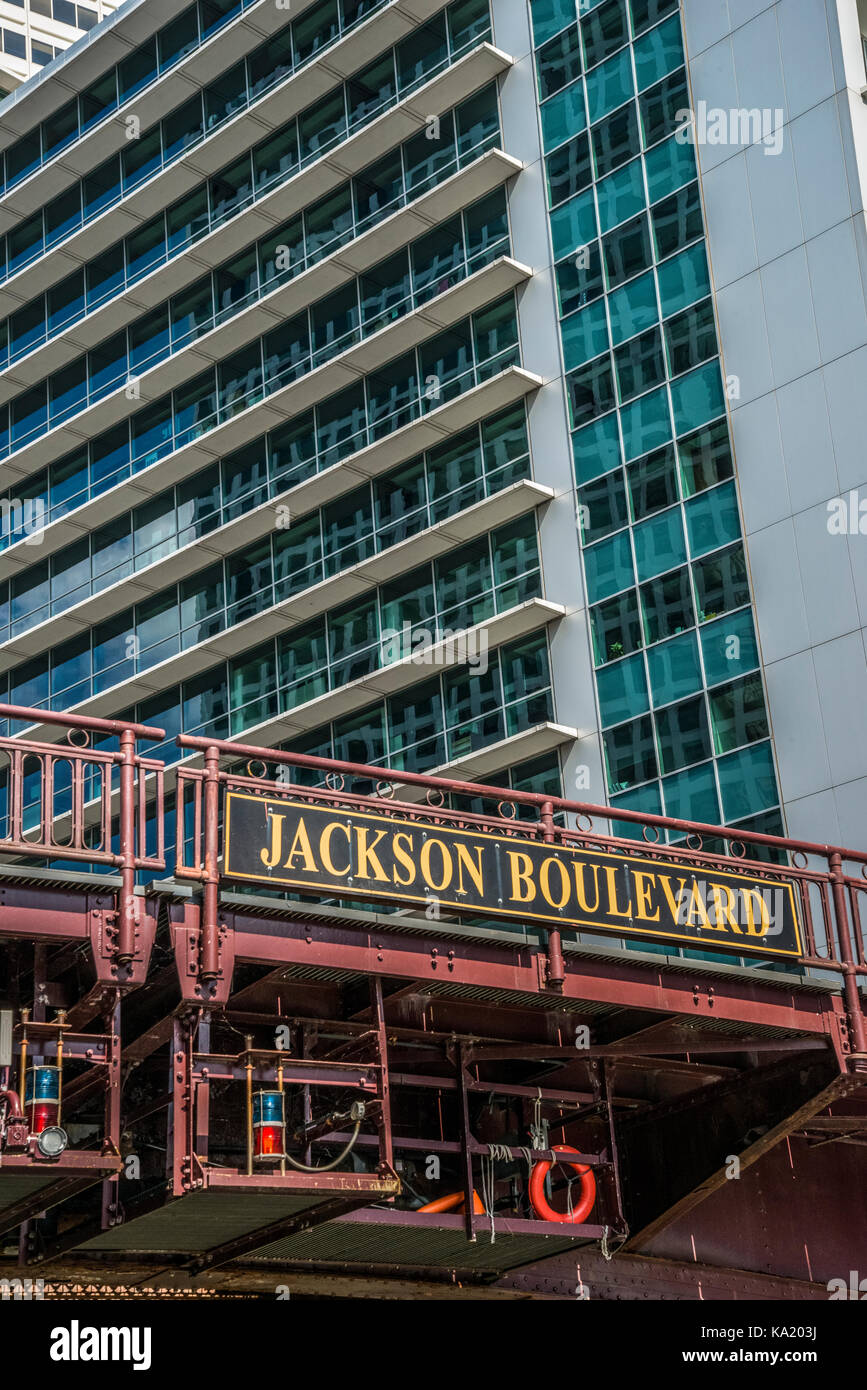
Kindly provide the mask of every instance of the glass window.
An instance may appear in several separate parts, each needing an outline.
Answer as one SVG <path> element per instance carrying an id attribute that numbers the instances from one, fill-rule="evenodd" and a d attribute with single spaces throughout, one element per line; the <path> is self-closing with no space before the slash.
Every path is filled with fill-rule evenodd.
<path id="1" fill-rule="evenodd" d="M 627 47 L 588 74 L 586 79 L 588 120 L 593 125 L 616 109 L 634 95 L 634 84 L 630 49 Z"/>
<path id="2" fill-rule="evenodd" d="M 758 648 L 752 615 L 747 609 L 702 627 L 700 631 L 702 651 L 707 681 L 710 686 L 758 668 L 759 663 Z"/>
<path id="3" fill-rule="evenodd" d="M 213 80 L 204 88 L 205 112 L 205 126 L 207 131 L 211 131 L 219 124 L 230 118 L 232 114 L 243 107 L 247 102 L 246 63 L 242 60 Z"/>
<path id="4" fill-rule="evenodd" d="M 647 656 L 653 702 L 656 707 L 701 691 L 703 682 L 697 642 L 695 632 L 690 632 L 648 648 Z"/>
<path id="5" fill-rule="evenodd" d="M 702 766 L 664 778 L 662 783 L 665 802 L 665 813 L 674 818 L 714 825 L 718 825 L 721 818 L 712 762 Z"/>
<path id="6" fill-rule="evenodd" d="M 730 482 L 712 491 L 704 493 L 690 501 L 685 507 L 691 554 L 696 557 L 731 543 L 739 538 L 741 534 L 737 501 L 734 484 Z"/>
<path id="7" fill-rule="evenodd" d="M 613 377 L 610 359 L 607 354 L 567 377 L 567 389 L 573 428 L 594 416 L 603 414 L 615 405 Z"/>
<path id="8" fill-rule="evenodd" d="M 622 472 L 619 469 L 579 488 L 579 515 L 584 543 L 588 543 L 627 524 L 628 518 L 626 496 Z"/>
<path id="9" fill-rule="evenodd" d="M 113 68 L 79 95 L 80 131 L 83 134 L 105 116 L 117 107 L 117 74 Z"/>
<path id="10" fill-rule="evenodd" d="M 57 111 L 42 124 L 42 153 L 45 160 L 51 158 L 78 137 L 78 109 L 77 102 L 74 97 Z"/>
<path id="11" fill-rule="evenodd" d="M 385 56 L 352 77 L 346 84 L 350 130 L 369 121 L 392 104 L 396 97 L 397 85 L 393 53 L 389 52 Z"/>
<path id="12" fill-rule="evenodd" d="M 674 136 L 645 154 L 645 164 L 650 202 L 654 203 L 685 184 L 697 179 L 697 168 L 693 148 L 687 143 L 681 142 Z"/>
<path id="13" fill-rule="evenodd" d="M 543 141 L 543 146 L 546 153 L 555 149 L 583 129 L 587 123 L 583 87 L 579 80 L 547 101 L 541 108 Z"/>
<path id="14" fill-rule="evenodd" d="M 628 26 L 625 0 L 608 0 L 583 18 L 581 26 L 587 65 L 589 67 L 601 62 L 628 41 Z"/>
<path id="15" fill-rule="evenodd" d="M 604 300 L 600 299 L 583 310 L 564 319 L 561 325 L 561 333 L 565 370 L 570 372 L 607 349 L 609 341 L 608 324 Z"/>
<path id="16" fill-rule="evenodd" d="M 713 729 L 715 753 L 726 753 L 743 745 L 761 741 L 770 735 L 761 676 L 757 673 L 716 689 L 709 696 Z"/>
<path id="17" fill-rule="evenodd" d="M 690 496 L 733 476 L 733 467 L 727 421 L 721 420 L 679 441 L 678 447 L 685 496 Z"/>
<path id="18" fill-rule="evenodd" d="M 720 552 L 697 562 L 693 566 L 701 622 L 705 622 L 725 612 L 748 605 L 749 591 L 744 551 L 739 543 L 726 551 Z"/>
<path id="19" fill-rule="evenodd" d="M 652 451 L 666 443 L 671 437 L 671 427 L 668 396 L 664 387 L 623 407 L 620 417 L 626 458 L 630 460 L 638 456 Z"/>
<path id="20" fill-rule="evenodd" d="M 651 26 L 656 24 L 667 15 L 678 9 L 678 0 L 630 0 L 630 4 L 634 34 L 638 35 Z"/>
<path id="21" fill-rule="evenodd" d="M 596 215 L 592 190 L 587 190 L 563 204 L 550 214 L 550 221 L 555 261 L 567 255 L 576 252 L 596 239 L 597 233 Z"/>
<path id="22" fill-rule="evenodd" d="M 449 114 L 440 121 L 438 140 L 430 140 L 424 130 L 403 145 L 406 191 L 416 196 L 426 187 L 435 182 L 441 170 L 453 166 L 456 155 L 456 140 L 453 117 Z"/>
<path id="23" fill-rule="evenodd" d="M 652 719 L 647 715 L 628 723 L 605 731 L 603 737 L 608 775 L 609 791 L 613 793 L 622 791 L 629 787 L 656 778 L 658 771 L 654 744 Z"/>
<path id="24" fill-rule="evenodd" d="M 201 187 L 168 209 L 166 216 L 169 255 L 173 255 L 207 230 L 209 223 L 207 188 Z"/>
<path id="25" fill-rule="evenodd" d="M 741 751 L 729 754 L 718 761 L 717 765 L 726 821 L 734 821 L 777 805 L 778 795 L 770 742 L 751 746 Z"/>
<path id="26" fill-rule="evenodd" d="M 617 415 L 613 413 L 602 419 L 594 422 L 573 433 L 572 440 L 576 477 L 579 483 L 588 482 L 620 464 L 622 459 Z"/>
<path id="27" fill-rule="evenodd" d="M 585 549 L 584 556 L 589 602 L 596 603 L 634 584 L 635 577 L 629 531 L 625 530 L 617 535 Z"/>
<path id="28" fill-rule="evenodd" d="M 703 235 L 704 228 L 698 182 L 691 184 L 657 203 L 652 207 L 651 214 L 657 259 L 661 261 Z"/>
<path id="29" fill-rule="evenodd" d="M 631 218 L 644 209 L 646 201 L 642 163 L 640 158 L 632 161 L 600 181 L 596 188 L 599 204 L 600 229 L 604 234 L 621 223 Z"/>
<path id="30" fill-rule="evenodd" d="M 82 189 L 80 183 L 76 183 L 73 187 L 48 203 L 45 209 L 45 245 L 49 247 L 60 241 L 82 223 Z"/>
<path id="31" fill-rule="evenodd" d="M 202 94 L 198 93 L 173 112 L 162 124 L 164 158 L 168 162 L 180 155 L 184 150 L 201 139 L 204 133 L 204 121 L 202 105 Z"/>
<path id="32" fill-rule="evenodd" d="M 312 159 L 345 137 L 347 128 L 346 105 L 346 92 L 341 86 L 336 92 L 302 113 L 298 119 L 298 134 L 299 156 L 302 163 Z"/>
<path id="33" fill-rule="evenodd" d="M 679 15 L 673 15 L 668 22 L 655 28 L 633 43 L 639 91 L 649 86 L 671 73 L 683 64 L 684 58 Z"/>
<path id="34" fill-rule="evenodd" d="M 648 642 L 655 642 L 680 633 L 694 626 L 695 622 L 688 568 L 684 567 L 680 570 L 651 581 L 641 587 L 642 606 Z"/>
<path id="35" fill-rule="evenodd" d="M 340 33 L 340 21 L 337 0 L 324 0 L 324 2 L 314 5 L 311 10 L 294 20 L 292 27 L 298 64 L 306 62 L 320 49 L 332 42 Z"/>
<path id="36" fill-rule="evenodd" d="M 712 754 L 704 697 L 695 698 L 659 711 L 656 716 L 657 733 L 662 771 L 666 774 L 705 760 Z"/>
<path id="37" fill-rule="evenodd" d="M 159 64 L 161 72 L 181 60 L 196 47 L 199 41 L 198 14 L 198 7 L 194 4 L 182 12 L 178 17 L 162 27 L 158 33 Z"/>
<path id="38" fill-rule="evenodd" d="M 680 508 L 672 508 L 635 527 L 633 532 L 635 547 L 637 573 L 639 581 L 647 580 L 685 563 L 687 556 Z"/>
<path id="39" fill-rule="evenodd" d="M 677 481 L 673 446 L 668 446 L 637 460 L 629 465 L 627 472 L 633 517 L 638 521 L 669 506 L 678 500 Z"/>
<path id="40" fill-rule="evenodd" d="M 586 188 L 592 183 L 592 175 L 589 140 L 586 132 L 577 136 L 548 156 L 546 160 L 549 194 L 549 203 L 552 208 Z"/>
<path id="41" fill-rule="evenodd" d="M 624 285 L 609 296 L 608 305 L 611 323 L 612 340 L 615 346 L 656 323 L 658 319 L 658 311 L 655 280 L 651 271 L 643 276 Z"/>
<path id="42" fill-rule="evenodd" d="M 667 317 L 710 294 L 710 283 L 706 253 L 703 243 L 699 243 L 658 267 L 658 278 L 663 317 Z"/>
<path id="43" fill-rule="evenodd" d="M 689 107 L 689 94 L 684 68 L 643 93 L 639 98 L 639 105 L 645 146 L 649 147 L 673 133 L 677 127 L 677 113 Z"/>
<path id="44" fill-rule="evenodd" d="M 614 354 L 620 400 L 626 401 L 659 385 L 666 377 L 661 335 L 658 328 L 653 328 L 615 349 Z"/>
<path id="45" fill-rule="evenodd" d="M 676 434 L 680 435 L 697 428 L 725 412 L 725 404 L 720 361 L 716 359 L 707 365 L 696 370 L 672 383 L 671 392 Z"/>
<path id="46" fill-rule="evenodd" d="M 576 15 L 575 0 L 531 0 L 531 12 L 534 42 L 538 46 L 567 25 L 574 24 Z"/>
<path id="47" fill-rule="evenodd" d="M 639 147 L 638 121 L 634 102 L 630 101 L 592 129 L 593 153 L 597 178 L 602 178 L 632 159 Z"/>
<path id="48" fill-rule="evenodd" d="M 120 101 L 125 102 L 137 92 L 154 80 L 158 73 L 157 46 L 156 37 L 138 43 L 131 53 L 119 64 L 118 71 Z"/>
<path id="49" fill-rule="evenodd" d="M 540 101 L 544 101 L 580 77 L 582 69 L 578 23 L 572 25 L 539 49 L 536 58 Z"/>
<path id="50" fill-rule="evenodd" d="M 597 687 L 603 726 L 619 724 L 648 712 L 649 704 L 644 664 L 641 656 L 634 656 L 611 664 L 599 670 L 597 677 Z"/>
<path id="51" fill-rule="evenodd" d="M 671 374 L 676 377 L 714 356 L 718 350 L 712 301 L 708 300 L 687 310 L 667 321 L 665 327 L 666 343 Z"/>
<path id="52" fill-rule="evenodd" d="M 436 67 L 446 61 L 448 56 L 448 46 L 445 18 L 442 14 L 415 29 L 412 34 L 398 44 L 396 52 L 399 88 L 401 95 L 425 80 Z"/>
<path id="53" fill-rule="evenodd" d="M 578 254 L 561 261 L 556 268 L 556 275 L 561 315 L 564 317 L 600 297 L 604 290 L 601 254 L 598 243 L 593 242 L 579 250 Z"/>
<path id="54" fill-rule="evenodd" d="M 255 342 L 218 365 L 218 408 L 221 421 L 253 405 L 262 397 L 263 375 L 261 342 Z"/>
<path id="55" fill-rule="evenodd" d="M 632 591 L 591 609 L 591 620 L 597 664 L 601 665 L 636 651 L 643 646 L 639 619 L 637 593 Z"/>
<path id="56" fill-rule="evenodd" d="M 282 181 L 298 165 L 299 159 L 298 130 L 296 121 L 291 121 L 273 136 L 254 147 L 252 158 L 255 187 L 257 195 L 273 183 Z"/>
<path id="57" fill-rule="evenodd" d="M 608 288 L 612 289 L 652 266 L 652 255 L 647 216 L 641 215 L 603 237 L 603 251 Z"/>

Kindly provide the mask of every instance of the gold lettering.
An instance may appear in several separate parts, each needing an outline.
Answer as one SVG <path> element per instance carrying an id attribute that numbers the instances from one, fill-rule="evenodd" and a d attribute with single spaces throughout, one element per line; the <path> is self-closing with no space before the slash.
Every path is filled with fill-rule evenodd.
<path id="1" fill-rule="evenodd" d="M 393 846 L 395 860 L 407 870 L 409 875 L 407 878 L 401 878 L 395 869 L 394 880 L 398 886 L 410 886 L 415 882 L 416 874 L 416 866 L 410 856 L 413 850 L 413 841 L 411 833 L 399 832 L 394 835 Z M 407 842 L 407 851 L 402 846 L 401 841 Z"/>
<path id="2" fill-rule="evenodd" d="M 560 859 L 552 856 L 547 858 L 542 862 L 539 873 L 540 886 L 546 902 L 553 908 L 562 909 L 568 900 L 570 892 L 570 885 L 566 867 Z M 550 884 L 550 874 L 552 866 L 556 867 L 561 879 L 561 896 L 559 901 L 554 900 Z"/>
<path id="3" fill-rule="evenodd" d="M 326 826 L 321 835 L 319 849 L 321 859 L 327 873 L 335 877 L 344 877 L 350 874 L 351 868 L 351 833 L 348 826 L 339 822 L 334 822 Z M 350 857 L 345 869 L 341 871 L 334 864 L 331 857 L 331 837 L 336 832 L 344 834 L 350 847 Z"/>
<path id="4" fill-rule="evenodd" d="M 608 910 L 611 916 L 626 918 L 632 915 L 632 904 L 630 900 L 626 909 L 620 910 L 617 901 L 616 868 L 612 866 L 605 866 L 609 904 Z"/>
<path id="5" fill-rule="evenodd" d="M 736 895 L 733 889 L 727 884 L 712 884 L 711 889 L 714 911 L 714 917 L 718 926 L 722 928 L 727 924 L 735 934 L 741 934 L 741 929 L 734 911 Z M 722 901 L 725 894 L 725 902 Z"/>
<path id="6" fill-rule="evenodd" d="M 274 868 L 280 861 L 282 853 L 283 823 L 285 819 L 285 815 L 280 814 L 267 817 L 271 833 L 270 845 L 260 850 L 260 860 L 269 869 Z"/>
<path id="7" fill-rule="evenodd" d="M 293 842 L 285 863 L 285 868 L 294 868 L 293 860 L 297 857 L 302 857 L 304 871 L 313 874 L 317 873 L 317 865 L 313 853 L 308 834 L 303 818 L 300 818 L 298 824 Z"/>
<path id="8" fill-rule="evenodd" d="M 427 886 L 435 892 L 440 892 L 447 888 L 451 882 L 453 873 L 453 866 L 451 856 L 447 846 L 440 840 L 436 838 L 429 838 L 423 844 L 420 856 L 420 864 L 423 878 Z M 435 846 L 439 850 L 442 860 L 442 880 L 438 883 L 434 882 L 431 861 L 431 854 Z"/>
<path id="9" fill-rule="evenodd" d="M 723 926 L 712 927 L 705 903 L 697 881 L 693 880 L 688 910 L 685 915 L 685 925 L 694 925 L 696 917 L 698 918 L 697 925 L 702 928 L 724 930 Z"/>
<path id="10" fill-rule="evenodd" d="M 677 899 L 671 891 L 671 881 L 667 875 L 660 875 L 659 880 L 662 886 L 669 908 L 673 924 L 680 924 L 680 915 L 682 898 L 686 881 L 685 876 L 678 881 Z"/>
<path id="11" fill-rule="evenodd" d="M 525 905 L 533 902 L 536 897 L 536 888 L 531 879 L 533 867 L 532 861 L 528 855 L 522 852 L 507 850 L 511 866 L 511 898 L 514 902 Z M 526 894 L 521 890 L 526 887 Z"/>
<path id="12" fill-rule="evenodd" d="M 743 895 L 746 912 L 746 931 L 749 936 L 764 936 L 770 927 L 770 916 L 766 902 L 761 892 L 756 889 L 744 889 Z M 759 911 L 759 927 L 756 926 L 753 904 L 754 899 L 758 903 Z"/>
<path id="13" fill-rule="evenodd" d="M 469 848 L 464 844 L 459 842 L 456 846 L 458 868 L 459 892 L 465 893 L 463 873 L 465 868 L 480 896 L 484 896 L 484 883 L 482 867 L 482 855 L 484 851 L 484 845 L 477 845 L 473 847 L 477 855 L 477 862 L 472 861 Z"/>
<path id="14" fill-rule="evenodd" d="M 595 864 L 584 864 L 573 860 L 573 871 L 575 879 L 578 904 L 583 912 L 592 915 L 598 911 L 600 903 L 599 866 Z M 595 901 L 591 906 L 587 900 L 584 881 L 585 873 L 588 868 L 592 870 L 595 887 Z"/>
<path id="15" fill-rule="evenodd" d="M 367 837 L 370 832 L 367 826 L 357 826 L 356 830 L 358 853 L 358 877 L 381 882 L 389 882 L 381 863 L 375 853 L 375 848 L 385 838 L 386 830 L 374 831 L 375 837 L 372 844 L 368 845 Z M 373 873 L 367 870 L 369 861 L 373 866 Z"/>
<path id="16" fill-rule="evenodd" d="M 657 923 L 660 919 L 660 911 L 657 907 L 655 914 L 651 914 L 648 910 L 652 904 L 651 899 L 651 889 L 655 881 L 655 875 L 633 869 L 632 873 L 636 894 L 637 915 L 638 919 Z"/>

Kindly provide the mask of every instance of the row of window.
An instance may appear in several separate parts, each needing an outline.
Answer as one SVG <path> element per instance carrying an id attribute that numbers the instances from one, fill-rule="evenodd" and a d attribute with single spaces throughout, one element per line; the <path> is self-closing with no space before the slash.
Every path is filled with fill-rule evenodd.
<path id="1" fill-rule="evenodd" d="M 431 770 L 553 719 L 553 706 L 547 637 L 544 632 L 487 652 L 487 667 L 476 669 L 466 664 L 427 677 L 401 693 L 292 739 L 292 748 L 300 752 L 418 772 Z M 228 662 L 142 702 L 118 716 L 158 725 L 166 730 L 166 741 L 145 751 L 172 763 L 185 755 L 173 742 L 178 732 L 224 739 L 279 714 L 278 688 L 281 666 L 276 645 L 271 642 L 248 670 L 230 673 Z"/>
<path id="2" fill-rule="evenodd" d="M 57 22 L 82 31 L 89 31 L 100 21 L 95 1 L 92 8 L 86 5 L 73 3 L 73 0 L 29 0 L 28 7 L 31 14 L 52 18 Z M 23 9 L 25 0 L 8 0 L 8 3 L 19 4 Z"/>
<path id="3" fill-rule="evenodd" d="M 576 7 L 576 0 L 531 0 L 531 13 L 534 43 L 537 49 L 542 48 L 548 40 L 574 26 L 578 12 L 586 67 L 591 67 L 604 60 L 630 40 L 630 34 L 636 38 L 678 9 L 679 0 L 629 0 L 628 6 L 625 0 L 581 0 Z"/>
<path id="4" fill-rule="evenodd" d="M 336 464 L 519 362 L 518 331 L 514 295 L 509 295 L 433 338 L 422 348 L 380 369 L 377 373 L 295 416 L 286 424 L 222 459 L 224 505 L 232 516 Z M 150 455 L 138 453 L 133 461 L 128 420 L 76 449 L 29 480 L 27 489 L 16 488 L 15 498 L 0 500 L 0 508 L 11 522 L 2 528 L 10 545 L 116 486 L 155 460 Z"/>
<path id="5" fill-rule="evenodd" d="M 250 546 L 225 563 L 231 581 L 226 583 L 227 625 L 394 545 L 530 475 L 529 450 L 524 403 L 483 421 L 377 479 L 372 479 L 292 525 L 287 506 L 275 513 L 279 532 Z M 264 437 L 165 492 L 0 584 L 0 642 L 6 641 L 205 536 L 283 490 L 280 480 L 269 485 L 268 442 Z M 270 440 L 271 460 L 280 460 L 280 437 Z M 277 597 L 265 598 L 279 582 Z M 131 609 L 127 629 L 135 627 Z"/>
<path id="6" fill-rule="evenodd" d="M 285 321 L 281 325 L 131 417 L 132 459 L 150 462 L 196 438 L 262 398 L 281 389 L 413 311 L 510 250 L 505 194 L 501 189 L 471 211 L 436 230 Z M 16 452 L 141 374 L 247 306 L 250 283 L 255 283 L 258 272 L 255 248 L 248 258 L 248 278 L 242 279 L 235 261 L 231 280 L 210 275 L 162 306 L 0 408 L 0 457 Z M 390 414 L 390 402 L 382 402 L 382 413 Z"/>
<path id="7" fill-rule="evenodd" d="M 119 66 L 111 69 L 45 120 L 35 133 L 21 139 L 7 149 L 0 163 L 0 193 L 10 189 L 42 165 L 52 159 L 211 37 L 256 0 L 198 0 L 141 45 L 137 46 Z M 96 21 L 96 14 L 80 5 L 78 16 L 69 0 L 30 0 L 30 8 L 39 13 L 49 14 L 59 6 L 62 12 L 52 14 L 55 19 L 82 29 L 91 29 Z M 322 10 L 330 5 L 318 5 L 310 12 L 317 35 L 322 27 Z M 377 6 L 380 0 L 358 0 L 358 6 L 366 12 Z M 352 9 L 352 0 L 344 0 L 344 5 Z"/>
<path id="8" fill-rule="evenodd" d="M 257 196 L 363 127 L 451 63 L 466 46 L 489 31 L 487 0 L 454 0 L 448 11 L 346 81 L 242 156 L 212 181 L 218 206 Z M 245 68 L 253 59 L 245 59 L 210 87 L 200 90 L 144 136 L 126 143 L 126 147 L 10 231 L 0 245 L 0 275 L 8 277 L 60 243 L 126 196 L 130 191 L 177 160 L 274 83 L 274 69 L 270 56 L 261 74 L 249 86 Z M 446 24 L 451 12 L 466 16 L 467 28 Z"/>
<path id="9" fill-rule="evenodd" d="M 425 652 L 436 643 L 539 595 L 541 585 L 535 518 L 530 516 L 423 566 L 305 624 L 295 626 L 228 661 L 233 733 L 299 706 L 408 657 L 421 669 L 431 662 Z M 168 601 L 146 602 L 21 665 L 7 673 L 14 702 L 33 708 L 67 709 L 197 645 L 224 627 L 226 585 L 242 578 L 229 562 L 225 576 L 199 575 L 173 588 Z M 292 575 L 278 544 L 273 563 Z M 468 664 L 481 668 L 486 664 L 487 652 L 481 649 Z"/>
<path id="10" fill-rule="evenodd" d="M 425 132 L 407 141 L 330 194 L 307 207 L 277 232 L 257 243 L 258 285 L 261 293 L 338 248 L 499 143 L 499 114 L 496 84 L 492 85 L 440 118 L 438 141 L 431 141 Z M 222 172 L 211 180 L 30 302 L 0 324 L 0 368 L 17 360 L 114 298 L 249 205 L 254 185 L 231 183 L 236 196 L 226 199 L 227 185 Z M 248 251 L 239 259 L 241 279 L 251 276 Z M 230 264 L 221 272 L 233 280 Z"/>

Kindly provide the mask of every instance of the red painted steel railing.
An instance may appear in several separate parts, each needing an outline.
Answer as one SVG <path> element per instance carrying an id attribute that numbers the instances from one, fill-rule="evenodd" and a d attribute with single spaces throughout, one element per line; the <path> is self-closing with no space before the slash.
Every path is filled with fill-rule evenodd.
<path id="1" fill-rule="evenodd" d="M 0 834 L 0 850 L 20 855 L 112 865 L 120 870 L 121 888 L 118 915 L 118 964 L 128 964 L 135 952 L 135 877 L 137 870 L 164 870 L 164 763 L 138 755 L 135 747 L 139 739 L 154 741 L 166 737 L 162 729 L 127 722 L 0 704 L 0 717 L 31 725 L 50 724 L 67 730 L 67 744 L 40 742 L 19 737 L 0 737 L 0 786 L 5 778 L 7 795 L 6 834 Z M 146 780 L 148 797 L 155 798 L 156 849 L 148 855 L 146 844 Z M 118 737 L 119 751 L 100 750 L 90 746 L 94 735 Z M 117 849 L 113 849 L 113 822 L 117 821 Z"/>
<path id="2" fill-rule="evenodd" d="M 218 921 L 221 787 L 370 811 L 371 796 L 345 789 L 346 777 L 374 784 L 382 813 L 426 822 L 485 828 L 504 836 L 515 835 L 610 852 L 635 853 L 635 841 L 606 835 L 593 822 L 609 823 L 615 816 L 613 809 L 547 795 L 394 770 L 182 734 L 176 739 L 181 748 L 203 755 L 204 768 L 180 767 L 177 786 L 178 830 L 176 877 L 199 880 L 204 890 L 202 977 L 214 978 L 218 972 Z M 642 826 L 645 843 L 641 851 L 647 858 L 709 869 L 732 868 L 732 858 L 749 865 L 769 881 L 794 882 L 800 897 L 805 935 L 804 967 L 829 971 L 842 979 L 853 1050 L 867 1051 L 867 1022 L 859 993 L 859 980 L 867 980 L 867 914 L 862 915 L 862 895 L 867 895 L 867 852 L 618 809 L 615 819 Z M 309 787 L 267 777 L 269 766 L 315 770 L 324 774 L 325 786 Z M 548 931 L 549 988 L 562 988 L 565 974 L 560 930 Z M 498 816 L 453 810 L 444 803 L 451 796 L 481 799 L 497 804 Z M 785 866 L 747 858 L 750 846 L 778 851 L 790 861 Z M 425 805 L 397 800 L 400 789 L 417 788 L 426 792 Z M 184 833 L 185 809 L 189 804 L 193 819 L 192 853 L 188 862 Z M 730 854 L 722 855 L 704 849 L 705 838 L 725 841 Z M 666 845 L 658 842 L 662 831 L 686 836 L 686 844 Z M 246 763 L 245 772 L 220 769 L 223 757 Z M 557 824 L 555 816 L 563 814 L 577 818 L 574 830 Z M 520 808 L 532 809 L 539 819 L 519 820 Z"/>

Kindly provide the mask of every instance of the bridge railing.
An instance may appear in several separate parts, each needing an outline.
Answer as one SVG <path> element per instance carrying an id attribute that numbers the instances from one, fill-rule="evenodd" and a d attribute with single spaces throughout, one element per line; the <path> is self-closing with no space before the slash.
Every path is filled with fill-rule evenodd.
<path id="1" fill-rule="evenodd" d="M 17 856 L 108 865 L 120 872 L 121 889 L 118 913 L 118 963 L 129 963 L 135 951 L 135 874 L 141 870 L 159 871 L 165 868 L 164 820 L 164 764 L 137 753 L 137 741 L 164 739 L 164 730 L 127 721 L 60 713 L 0 703 L 0 718 L 30 726 L 51 725 L 65 731 L 65 741 L 43 742 L 24 736 L 0 736 L 0 794 L 5 793 L 5 813 L 0 816 L 0 850 Z M 156 838 L 154 851 L 148 854 L 146 838 L 146 799 L 156 813 Z M 118 739 L 118 750 L 93 747 L 95 739 Z"/>
<path id="2" fill-rule="evenodd" d="M 792 883 L 799 898 L 804 936 L 803 967 L 828 972 L 842 979 L 853 1050 L 867 1051 L 867 1030 L 858 985 L 867 985 L 867 853 L 835 846 L 655 815 L 573 801 L 566 798 L 192 736 L 180 735 L 176 741 L 184 750 L 203 756 L 203 768 L 180 768 L 177 787 L 177 877 L 197 880 L 203 887 L 202 976 L 212 979 L 218 971 L 218 903 L 221 872 L 222 795 L 228 789 L 370 811 L 373 798 L 379 813 L 427 822 L 485 829 L 502 836 L 516 836 L 610 853 L 636 853 L 636 840 L 609 835 L 604 828 L 614 819 L 641 827 L 640 851 L 643 858 L 708 870 L 748 869 L 769 882 Z M 551 927 L 548 931 L 549 983 L 555 990 L 566 978 L 560 930 Z M 496 814 L 470 811 L 448 804 L 454 799 L 491 804 Z M 321 785 L 299 784 L 298 769 L 322 775 Z M 680 843 L 667 843 L 666 836 L 679 838 Z"/>

